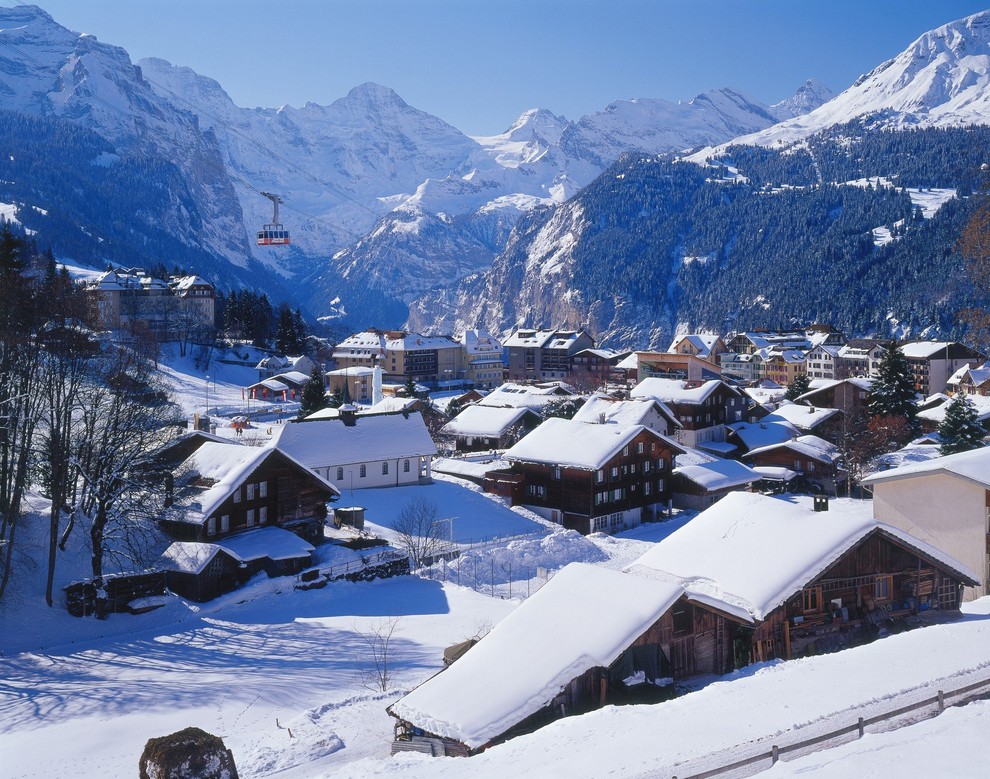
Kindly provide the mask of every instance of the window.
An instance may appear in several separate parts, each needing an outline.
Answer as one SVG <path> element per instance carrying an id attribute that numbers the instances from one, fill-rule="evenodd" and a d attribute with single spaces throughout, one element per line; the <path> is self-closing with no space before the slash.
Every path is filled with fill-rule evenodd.
<path id="1" fill-rule="evenodd" d="M 890 597 L 892 581 L 892 576 L 878 576 L 875 581 L 874 595 L 877 600 L 888 600 Z"/>
<path id="2" fill-rule="evenodd" d="M 612 479 L 614 479 L 618 478 L 618 476 L 619 470 L 617 466 L 613 466 L 610 471 L 610 475 Z"/>
<path id="3" fill-rule="evenodd" d="M 665 483 L 664 479 L 659 479 L 657 482 L 657 491 L 659 492 L 663 492 L 665 487 Z"/>
<path id="4" fill-rule="evenodd" d="M 644 451 L 644 442 L 638 442 L 637 447 L 637 453 L 642 454 Z"/>
<path id="5" fill-rule="evenodd" d="M 643 495 L 650 495 L 652 490 L 652 483 L 648 481 L 643 483 Z"/>
<path id="6" fill-rule="evenodd" d="M 673 626 L 674 635 L 683 635 L 691 633 L 693 628 L 693 610 L 691 604 L 676 604 L 672 612 Z"/>
<path id="7" fill-rule="evenodd" d="M 233 496 L 233 503 L 237 503 L 241 502 L 241 491 L 240 487 L 235 489 Z"/>
<path id="8" fill-rule="evenodd" d="M 561 470 L 560 466 L 556 465 L 552 469 L 552 478 L 555 480 L 561 480 Z"/>
<path id="9" fill-rule="evenodd" d="M 410 470 L 410 463 L 408 459 L 405 459 L 403 463 L 403 472 L 407 474 Z"/>
<path id="10" fill-rule="evenodd" d="M 545 496 L 545 487 L 541 485 L 527 485 L 526 490 L 527 495 L 531 497 L 536 497 L 541 498 Z"/>
<path id="11" fill-rule="evenodd" d="M 604 469 L 598 469 L 596 472 L 596 482 L 601 483 L 604 481 L 605 477 L 604 473 Z"/>
<path id="12" fill-rule="evenodd" d="M 220 528 L 222 534 L 230 531 L 230 519 L 229 515 L 221 515 L 221 524 Z"/>
<path id="13" fill-rule="evenodd" d="M 651 465 L 650 461 L 645 461 L 642 466 L 642 469 L 644 474 L 649 473 L 651 469 Z"/>
<path id="14" fill-rule="evenodd" d="M 624 489 L 620 487 L 621 488 L 615 488 L 612 492 L 613 500 L 617 501 L 622 499 L 624 496 Z"/>
<path id="15" fill-rule="evenodd" d="M 607 526 L 608 518 L 606 517 L 596 517 L 593 521 L 593 532 L 599 532 L 605 530 Z"/>
<path id="16" fill-rule="evenodd" d="M 387 461 L 382 462 L 382 475 L 388 475 L 389 471 L 389 465 Z"/>
<path id="17" fill-rule="evenodd" d="M 822 607 L 822 591 L 821 587 L 810 587 L 803 590 L 803 611 L 806 613 L 813 613 L 821 611 Z"/>
<path id="18" fill-rule="evenodd" d="M 342 481 L 344 477 L 344 469 L 341 467 L 336 467 L 336 481 Z"/>
<path id="19" fill-rule="evenodd" d="M 246 485 L 246 500 L 250 501 L 254 499 L 255 485 L 251 483 Z"/>
<path id="20" fill-rule="evenodd" d="M 268 496 L 267 481 L 261 481 L 258 485 L 259 495 L 261 498 L 265 498 Z"/>
<path id="21" fill-rule="evenodd" d="M 210 536 L 214 536 L 216 533 L 216 517 L 211 516 L 208 520 L 207 527 L 207 534 Z"/>
<path id="22" fill-rule="evenodd" d="M 359 476 L 362 478 L 366 477 L 367 473 L 367 469 L 365 464 L 361 464 L 360 467 L 359 472 Z"/>
<path id="23" fill-rule="evenodd" d="M 267 506 L 261 506 L 258 510 L 259 519 L 259 523 L 263 525 L 267 523 Z"/>
<path id="24" fill-rule="evenodd" d="M 246 515 L 246 525 L 251 528 L 255 523 L 255 509 L 248 509 Z"/>
<path id="25" fill-rule="evenodd" d="M 629 446 L 627 445 L 623 447 L 622 454 L 624 456 L 628 456 L 629 452 Z"/>

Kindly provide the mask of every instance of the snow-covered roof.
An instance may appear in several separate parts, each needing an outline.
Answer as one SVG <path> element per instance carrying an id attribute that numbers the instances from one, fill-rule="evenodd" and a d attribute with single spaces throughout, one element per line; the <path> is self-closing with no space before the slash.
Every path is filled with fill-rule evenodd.
<path id="1" fill-rule="evenodd" d="M 390 351 L 405 351 L 451 349 L 461 349 L 461 343 L 447 336 L 427 336 L 414 333 L 408 333 L 398 337 L 386 338 L 386 348 Z"/>
<path id="2" fill-rule="evenodd" d="M 367 415 L 400 412 L 404 410 L 412 410 L 421 402 L 418 398 L 412 397 L 404 397 L 392 396 L 390 397 L 384 397 L 381 401 L 366 408 L 362 408 L 358 413 L 360 415 Z"/>
<path id="3" fill-rule="evenodd" d="M 177 290 L 184 291 L 199 286 L 207 286 L 212 288 L 212 284 L 201 277 L 194 275 L 176 278 L 171 281 L 171 286 Z"/>
<path id="4" fill-rule="evenodd" d="M 688 381 L 676 379 L 650 377 L 642 380 L 630 392 L 631 397 L 640 398 L 653 398 L 665 403 L 696 404 L 701 404 L 720 386 L 727 386 L 721 380 L 715 379 L 704 382 L 698 386 L 690 387 Z"/>
<path id="5" fill-rule="evenodd" d="M 761 478 L 759 474 L 751 468 L 737 461 L 724 459 L 720 459 L 709 463 L 684 466 L 679 466 L 672 472 L 709 491 L 728 489 L 757 481 Z"/>
<path id="6" fill-rule="evenodd" d="M 676 584 L 663 584 L 588 564 L 571 563 L 499 623 L 489 634 L 447 669 L 439 673 L 389 707 L 392 714 L 432 734 L 456 740 L 472 748 L 480 748 L 551 702 L 568 683 L 593 667 L 608 667 L 680 598 L 684 590 Z"/>
<path id="7" fill-rule="evenodd" d="M 468 355 L 481 354 L 500 353 L 502 349 L 502 345 L 500 341 L 484 331 L 480 330 L 466 330 L 462 335 L 459 341 Z"/>
<path id="8" fill-rule="evenodd" d="M 339 369 L 328 372 L 324 375 L 329 376 L 360 377 L 372 376 L 375 372 L 375 368 L 364 366 L 356 366 L 348 368 Z"/>
<path id="9" fill-rule="evenodd" d="M 188 542 L 174 542 L 163 552 L 160 564 L 163 570 L 181 573 L 197 574 L 201 573 L 220 550 L 218 545 L 210 543 Z"/>
<path id="10" fill-rule="evenodd" d="M 557 401 L 562 397 L 572 394 L 568 387 L 564 385 L 541 386 L 506 383 L 495 388 L 480 401 L 478 405 L 491 406 L 504 406 L 525 407 L 538 410 L 549 404 Z"/>
<path id="11" fill-rule="evenodd" d="M 704 358 L 710 357 L 712 350 L 720 340 L 720 336 L 711 334 L 688 334 L 674 339 L 674 340 L 668 348 L 668 352 L 674 353 L 678 344 L 686 340 L 697 350 L 697 356 Z"/>
<path id="12" fill-rule="evenodd" d="M 797 428 L 803 430 L 810 430 L 841 412 L 837 409 L 817 407 L 810 405 L 797 404 L 785 401 L 763 420 L 767 422 L 785 421 Z"/>
<path id="13" fill-rule="evenodd" d="M 616 368 L 623 370 L 634 370 L 638 369 L 638 354 L 635 351 L 616 364 Z"/>
<path id="14" fill-rule="evenodd" d="M 628 568 L 630 572 L 685 586 L 690 598 L 698 598 L 710 605 L 722 603 L 723 610 L 758 622 L 817 577 L 870 533 L 880 530 L 970 580 L 974 575 L 962 564 L 911 535 L 873 519 L 871 502 L 848 499 L 831 500 L 828 512 L 815 512 L 811 497 L 778 497 L 742 492 L 732 492 L 652 548 Z"/>
<path id="15" fill-rule="evenodd" d="M 534 413 L 526 407 L 499 407 L 480 405 L 473 405 L 465 408 L 453 419 L 442 428 L 442 432 L 454 435 L 488 437 L 498 437 L 504 434 L 508 429 L 522 420 L 526 416 Z"/>
<path id="16" fill-rule="evenodd" d="M 296 559 L 307 556 L 315 550 L 314 546 L 294 533 L 281 528 L 270 526 L 250 530 L 213 542 L 239 560 L 245 562 L 264 558 L 275 560 Z"/>
<path id="17" fill-rule="evenodd" d="M 554 335 L 556 331 L 538 330 L 518 330 L 507 338 L 502 344 L 506 347 L 515 347 L 542 348 Z"/>
<path id="18" fill-rule="evenodd" d="M 432 471 L 475 479 L 482 479 L 489 471 L 507 468 L 510 464 L 500 458 L 480 461 L 464 458 L 435 458 L 432 464 Z"/>
<path id="19" fill-rule="evenodd" d="M 311 469 L 408 457 L 436 455 L 437 451 L 420 414 L 416 411 L 405 414 L 358 415 L 354 425 L 347 425 L 340 419 L 329 419 L 287 424 L 281 427 L 272 440 L 272 446 L 290 455 Z"/>
<path id="20" fill-rule="evenodd" d="M 761 479 L 776 481 L 791 481 L 799 475 L 797 472 L 785 467 L 773 466 L 754 466 L 753 470 L 758 473 Z"/>
<path id="21" fill-rule="evenodd" d="M 615 454 L 642 432 L 646 431 L 676 453 L 683 451 L 681 446 L 650 429 L 640 425 L 629 426 L 597 425 L 551 417 L 505 452 L 504 456 L 506 460 L 544 463 L 589 470 L 596 470 L 603 467 Z"/>
<path id="22" fill-rule="evenodd" d="M 731 427 L 734 435 L 738 437 L 749 452 L 796 438 L 799 433 L 798 428 L 784 419 L 770 420 L 768 416 L 765 420 L 755 423 L 733 423 Z"/>
<path id="23" fill-rule="evenodd" d="M 944 401 L 937 405 L 918 412 L 917 417 L 939 425 L 944 420 L 949 406 L 948 398 L 946 396 Z M 969 401 L 976 412 L 978 422 L 983 423 L 990 419 L 990 396 L 970 395 L 966 395 L 967 400 Z"/>
<path id="24" fill-rule="evenodd" d="M 935 458 L 924 462 L 907 464 L 897 468 L 870 475 L 861 481 L 865 486 L 904 478 L 941 473 L 952 474 L 990 488 L 990 446 L 979 449 Z"/>
<path id="25" fill-rule="evenodd" d="M 805 456 L 827 464 L 833 464 L 840 458 L 841 452 L 835 445 L 819 437 L 812 435 L 805 435 L 794 439 L 753 449 L 748 452 L 747 456 L 754 456 L 780 448 L 785 448 Z"/>
<path id="26" fill-rule="evenodd" d="M 925 359 L 935 356 L 938 352 L 947 350 L 952 345 L 948 342 L 920 341 L 918 342 L 904 344 L 899 348 L 906 358 Z"/>
<path id="27" fill-rule="evenodd" d="M 635 398 L 627 400 L 617 400 L 596 395 L 589 398 L 573 417 L 574 420 L 589 423 L 600 423 L 603 417 L 606 424 L 629 425 L 643 424 L 652 412 L 657 412 L 666 417 L 676 426 L 680 428 L 681 424 L 671 410 L 661 401 L 651 398 Z"/>

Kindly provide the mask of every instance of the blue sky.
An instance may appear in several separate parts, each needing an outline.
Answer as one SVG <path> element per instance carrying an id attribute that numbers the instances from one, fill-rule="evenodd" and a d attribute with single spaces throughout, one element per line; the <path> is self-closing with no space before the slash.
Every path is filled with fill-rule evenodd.
<path id="1" fill-rule="evenodd" d="M 706 90 L 729 85 L 770 104 L 789 96 L 806 78 L 817 77 L 837 92 L 930 29 L 986 8 L 985 3 L 960 0 L 385 0 L 43 0 L 37 2 L 64 26 L 126 48 L 133 60 L 155 55 L 218 80 L 238 105 L 252 107 L 334 102 L 354 86 L 370 80 L 392 88 L 411 105 L 434 114 L 472 136 L 502 132 L 522 111 L 539 106 L 573 119 L 605 107 L 611 100 L 640 97 L 686 100 Z M 0 0 L 0 5 L 25 4 Z"/>

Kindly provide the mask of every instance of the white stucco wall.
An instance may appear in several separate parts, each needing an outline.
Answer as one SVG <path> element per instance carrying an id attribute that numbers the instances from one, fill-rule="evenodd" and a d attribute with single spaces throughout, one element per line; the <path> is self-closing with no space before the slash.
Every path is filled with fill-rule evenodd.
<path id="1" fill-rule="evenodd" d="M 964 587 L 964 600 L 971 600 L 988 594 L 987 579 L 988 569 L 986 488 L 962 478 L 945 473 L 932 473 L 878 483 L 874 487 L 874 514 L 875 518 L 911 533 L 964 563 L 982 583 L 979 588 Z"/>

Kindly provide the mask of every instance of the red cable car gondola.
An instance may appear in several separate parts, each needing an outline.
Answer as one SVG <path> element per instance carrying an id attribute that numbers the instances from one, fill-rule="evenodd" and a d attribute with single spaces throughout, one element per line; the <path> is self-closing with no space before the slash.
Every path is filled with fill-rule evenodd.
<path id="1" fill-rule="evenodd" d="M 279 204 L 283 202 L 280 196 L 266 192 L 259 193 L 273 202 L 274 209 L 273 220 L 271 224 L 265 224 L 262 229 L 257 232 L 257 245 L 261 246 L 278 245 L 287 245 L 291 243 L 290 234 L 279 221 L 278 208 Z"/>

